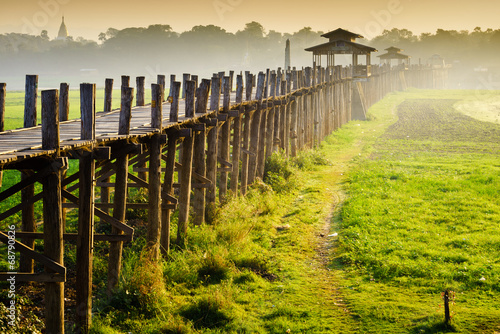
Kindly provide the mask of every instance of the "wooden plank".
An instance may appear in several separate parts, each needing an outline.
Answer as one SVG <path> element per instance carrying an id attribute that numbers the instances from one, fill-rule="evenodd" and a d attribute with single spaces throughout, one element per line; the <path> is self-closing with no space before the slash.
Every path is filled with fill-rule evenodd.
<path id="1" fill-rule="evenodd" d="M 55 282 L 61 283 L 65 282 L 66 278 L 65 276 L 58 273 L 38 273 L 34 274 L 28 273 L 0 273 L 0 281 L 5 281 L 8 279 L 15 277 L 15 282 L 28 282 L 51 283 L 57 283 Z"/>
<path id="2" fill-rule="evenodd" d="M 21 254 L 25 254 L 37 262 L 44 265 L 48 269 L 55 273 L 60 273 L 58 274 L 66 275 L 66 268 L 50 258 L 45 255 L 39 253 L 34 251 L 33 249 L 28 247 L 24 244 L 15 240 L 15 249 L 21 253 Z M 0 241 L 7 243 L 9 239 L 8 235 L 0 231 Z"/>

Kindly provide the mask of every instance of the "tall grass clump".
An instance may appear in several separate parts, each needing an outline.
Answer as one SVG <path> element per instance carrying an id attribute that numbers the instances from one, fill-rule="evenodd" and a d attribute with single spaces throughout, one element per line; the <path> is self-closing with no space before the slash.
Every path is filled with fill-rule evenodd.
<path id="1" fill-rule="evenodd" d="M 283 152 L 275 152 L 267 158 L 265 165 L 264 176 L 264 180 L 263 180 L 266 184 L 270 185 L 272 189 L 278 193 L 281 193 L 289 191 L 296 187 L 296 180 L 294 176 L 294 167 L 292 162 L 286 156 Z"/>

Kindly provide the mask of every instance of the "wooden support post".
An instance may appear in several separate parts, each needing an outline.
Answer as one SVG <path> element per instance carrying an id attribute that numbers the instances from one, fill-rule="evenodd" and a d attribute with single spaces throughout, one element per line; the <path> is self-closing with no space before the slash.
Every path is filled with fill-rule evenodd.
<path id="1" fill-rule="evenodd" d="M 63 266 L 63 236 L 61 186 L 60 171 L 55 171 L 44 178 L 43 183 L 44 249 L 44 255 Z M 58 99 L 58 90 L 42 91 L 42 150 L 51 150 L 56 149 L 55 157 L 57 158 L 59 154 L 60 135 L 59 130 Z M 46 334 L 57 334 L 64 333 L 64 282 L 51 282 L 45 284 L 45 308 L 46 330 Z M 46 266 L 45 272 L 52 272 Z"/>
<path id="2" fill-rule="evenodd" d="M 130 76 L 122 75 L 121 78 L 121 87 L 130 87 Z"/>
<path id="3" fill-rule="evenodd" d="M 290 125 L 290 140 L 291 156 L 296 158 L 297 154 L 297 137 L 298 139 L 297 131 L 298 109 L 298 103 L 296 100 L 291 102 L 291 107 L 290 118 L 291 116 Z M 293 76 L 294 86 L 297 80 L 296 77 L 297 74 L 295 70 L 293 72 Z"/>
<path id="4" fill-rule="evenodd" d="M 172 100 L 170 112 L 170 116 L 169 121 L 172 122 L 176 122 L 178 121 L 179 103 L 179 95 L 181 86 L 181 82 L 174 82 L 172 88 L 171 86 Z"/>
<path id="5" fill-rule="evenodd" d="M 113 84 L 114 80 L 112 79 L 106 79 L 105 84 L 105 90 L 104 111 L 108 112 L 112 110 L 112 98 Z M 101 187 L 100 190 L 100 202 L 103 203 L 109 203 L 110 199 L 110 191 L 108 187 Z M 103 182 L 108 183 L 110 182 L 110 178 L 107 178 L 103 180 Z M 102 210 L 107 213 L 108 213 L 109 209 L 105 208 Z"/>
<path id="6" fill-rule="evenodd" d="M 79 165 L 79 212 L 78 223 L 76 283 L 76 323 L 81 332 L 88 333 L 91 325 L 92 295 L 92 277 L 93 255 L 94 223 L 94 198 L 95 164 L 92 153 L 87 153 L 80 158 Z M 95 84 L 80 84 L 81 116 L 82 123 L 81 132 L 81 140 L 95 140 L 95 100 L 96 88 Z"/>
<path id="7" fill-rule="evenodd" d="M 116 173 L 115 180 L 115 186 L 113 208 L 113 218 L 125 224 L 126 206 L 128 190 L 127 191 L 129 159 L 128 153 L 117 157 L 115 164 L 115 169 Z M 116 242 L 110 242 L 109 255 L 108 259 L 107 290 L 108 295 L 110 297 L 119 280 L 121 269 L 123 242 L 120 241 Z M 122 91 L 122 96 L 118 134 L 121 135 L 128 135 L 130 131 L 130 123 L 134 88 L 124 88 Z M 123 231 L 115 227 L 112 227 L 112 234 L 123 234 Z"/>
<path id="8" fill-rule="evenodd" d="M 177 244 L 184 248 L 185 245 L 188 225 L 189 215 L 190 200 L 192 171 L 193 155 L 194 139 L 192 135 L 184 138 L 182 149 L 183 151 L 181 165 L 182 163 L 182 170 L 180 182 L 179 205 L 178 232 L 177 230 Z"/>
<path id="9" fill-rule="evenodd" d="M 38 88 L 38 75 L 26 75 L 25 94 L 25 98 L 24 121 L 24 128 L 32 127 L 37 125 L 37 109 L 36 111 L 37 106 Z"/>
<path id="10" fill-rule="evenodd" d="M 136 90 L 137 88 L 136 95 L 137 93 L 136 100 L 136 105 L 139 106 L 144 106 L 145 104 L 145 77 L 143 76 L 138 76 L 140 77 L 136 77 Z"/>
<path id="11" fill-rule="evenodd" d="M 251 123 L 250 136 L 250 147 L 249 151 L 252 153 L 249 158 L 248 169 L 248 181 L 247 181 L 249 185 L 253 184 L 255 180 L 257 169 L 257 164 L 259 152 L 260 134 L 261 108 L 262 101 L 263 97 L 263 91 L 264 87 L 265 75 L 263 72 L 259 72 L 258 81 L 256 94 L 257 106 L 257 110 L 254 115 Z"/>
<path id="12" fill-rule="evenodd" d="M 195 83 L 195 92 L 198 87 L 199 82 L 198 82 L 199 80 L 198 75 L 192 75 L 191 77 L 191 81 L 194 81 Z"/>
<path id="13" fill-rule="evenodd" d="M 230 82 L 230 89 L 231 93 L 233 91 L 234 75 L 235 71 L 234 70 L 230 70 L 229 72 Z"/>
<path id="14" fill-rule="evenodd" d="M 290 103 L 291 83 L 292 85 L 291 78 L 291 72 L 287 70 L 286 75 L 286 94 L 287 94 L 285 110 L 285 127 L 284 136 L 285 148 L 286 156 L 290 156 L 290 144 L 291 122 L 291 107 Z"/>
<path id="15" fill-rule="evenodd" d="M 210 181 L 211 183 L 207 189 L 206 196 L 207 205 L 213 206 L 216 201 L 217 168 L 218 140 L 218 125 L 208 131 L 207 142 L 208 147 L 206 176 Z M 214 111 L 214 116 L 217 117 L 220 104 L 220 79 L 217 77 L 213 77 L 211 83 L 211 89 L 210 110 Z M 212 215 L 212 210 L 210 210 L 206 213 Z M 210 221 L 212 217 L 210 215 L 209 219 Z"/>
<path id="16" fill-rule="evenodd" d="M 194 133 L 194 155 L 193 159 L 194 169 L 194 173 L 203 177 L 206 177 L 206 129 L 203 123 L 202 129 Z M 205 221 L 205 189 L 201 187 L 194 189 L 193 205 L 194 213 L 195 213 L 194 220 L 194 225 L 202 225 Z"/>
<path id="17" fill-rule="evenodd" d="M 166 76 L 164 75 L 157 75 L 157 84 L 162 86 L 162 97 L 163 95 L 162 104 L 165 100 L 164 95 L 165 97 L 166 81 Z"/>
<path id="18" fill-rule="evenodd" d="M 273 133 L 274 137 L 273 142 L 273 152 L 278 152 L 280 148 L 280 118 L 282 117 L 281 112 L 282 114 L 282 108 L 283 107 L 279 106 L 275 107 L 274 118 L 274 127 L 273 125 L 274 130 Z M 282 77 L 279 71 L 278 70 L 276 85 L 276 96 L 279 96 L 280 94 L 281 85 Z"/>
<path id="19" fill-rule="evenodd" d="M 59 102 L 59 121 L 62 122 L 69 120 L 69 85 L 66 83 L 60 83 Z M 62 211 L 63 227 L 63 231 L 65 231 L 66 221 L 66 209 L 63 208 Z M 64 180 L 66 176 L 66 169 L 61 170 L 61 180 Z M 63 203 L 65 200 L 63 197 Z"/>
<path id="20" fill-rule="evenodd" d="M 33 127 L 37 125 L 37 108 L 38 86 L 38 75 L 26 75 L 25 98 L 24 121 L 24 128 Z M 34 195 L 34 185 L 32 184 L 21 191 L 21 201 L 24 205 L 22 212 L 22 232 L 36 232 L 36 228 L 34 210 L 34 204 L 29 202 Z M 34 268 L 34 261 L 23 254 L 20 255 L 20 271 L 23 272 L 32 273 Z M 21 242 L 33 250 L 36 241 L 32 239 L 21 239 Z M 33 171 L 29 170 L 21 171 L 21 180 L 26 179 L 33 175 Z"/>
<path id="21" fill-rule="evenodd" d="M 172 88 L 176 79 L 176 75 L 172 75 L 174 74 L 170 75 L 170 79 L 169 92 L 168 96 L 169 98 L 172 97 Z"/>
<path id="22" fill-rule="evenodd" d="M 196 103 L 196 114 L 205 114 L 207 110 L 207 106 L 210 89 L 210 87 L 211 81 L 207 79 L 203 79 L 198 90 L 197 98 Z"/>
<path id="23" fill-rule="evenodd" d="M 195 113 L 195 95 L 196 85 L 195 81 L 194 81 L 189 80 L 185 82 L 184 90 L 185 88 L 185 117 L 191 118 L 194 117 Z"/>
<path id="24" fill-rule="evenodd" d="M 185 99 L 186 95 L 186 89 L 187 81 L 190 81 L 191 79 L 191 75 L 186 73 L 183 74 L 182 92 L 182 99 Z"/>
<path id="25" fill-rule="evenodd" d="M 230 180 L 230 188 L 234 196 L 238 196 L 238 183 L 239 179 L 240 171 L 239 167 L 241 147 L 241 125 L 243 108 L 245 108 L 241 105 L 243 96 L 243 80 L 242 75 L 237 75 L 236 82 L 236 103 L 240 104 L 239 111 L 239 116 L 234 119 L 233 131 L 232 154 L 232 162 L 233 168 Z"/>
<path id="26" fill-rule="evenodd" d="M 262 86 L 262 93 L 258 97 L 258 101 L 260 110 L 260 114 L 259 141 L 257 151 L 257 156 L 256 177 L 258 177 L 262 180 L 264 176 L 264 172 L 266 157 L 265 153 L 266 145 L 267 118 L 268 110 L 267 104 L 262 108 L 262 102 L 265 93 L 267 96 L 267 89 L 266 84 L 268 80 L 267 75 L 261 72 L 259 75 L 259 81 L 261 80 L 263 81 Z M 260 88 L 260 81 L 258 85 Z M 257 93 L 259 94 L 259 90 Z"/>
<path id="27" fill-rule="evenodd" d="M 5 130 L 4 120 L 5 116 L 5 111 L 6 91 L 6 83 L 0 83 L 0 132 L 6 131 Z"/>
<path id="28" fill-rule="evenodd" d="M 230 154 L 230 129 L 231 121 L 229 117 L 222 125 L 221 127 L 220 158 L 224 161 L 229 162 Z M 223 111 L 226 115 L 229 111 L 230 105 L 230 77 L 226 76 L 223 79 Z M 219 199 L 222 204 L 226 200 L 227 192 L 227 188 L 228 174 L 225 170 L 220 172 L 219 189 Z"/>
<path id="29" fill-rule="evenodd" d="M 172 203 L 166 198 L 173 195 L 173 188 L 177 141 L 177 134 L 168 134 L 167 154 L 165 168 L 163 189 L 162 194 L 162 211 L 161 234 L 160 241 L 162 253 L 168 255 L 170 248 L 170 228 L 171 210 L 167 206 Z"/>
<path id="30" fill-rule="evenodd" d="M 162 153 L 161 136 L 157 132 L 151 139 L 149 167 L 149 179 L 148 196 L 149 200 L 148 217 L 147 247 L 150 252 L 150 256 L 152 260 L 158 260 L 159 256 L 159 252 L 161 228 L 161 214 L 160 210 L 161 206 L 161 157 Z M 162 114 L 163 86 L 156 84 L 152 84 L 151 123 L 152 128 L 162 130 Z"/>
<path id="31" fill-rule="evenodd" d="M 270 69 L 266 69 L 266 76 L 265 80 L 264 89 L 263 98 L 266 99 L 268 98 L 269 94 L 270 77 Z"/>
<path id="32" fill-rule="evenodd" d="M 270 90 L 269 94 L 272 98 L 271 103 L 272 101 L 273 105 L 269 111 L 268 110 L 267 119 L 266 143 L 266 159 L 271 155 L 273 151 L 274 133 L 274 121 L 276 106 L 275 108 L 274 103 L 276 96 L 276 79 L 277 77 L 273 70 L 269 81 L 270 85 Z"/>
<path id="33" fill-rule="evenodd" d="M 67 121 L 69 118 L 69 85 L 66 83 L 62 83 L 60 84 L 59 107 L 59 114 L 60 122 Z"/>
<path id="34" fill-rule="evenodd" d="M 304 98 L 304 131 L 305 129 L 304 138 L 304 143 L 306 147 L 310 148 L 312 147 L 311 142 L 311 115 L 313 115 L 312 110 L 312 93 L 308 93 Z M 312 71 L 312 67 L 306 67 L 305 70 L 305 87 L 311 87 Z"/>
<path id="35" fill-rule="evenodd" d="M 286 155 L 286 144 L 287 146 L 286 140 L 287 136 L 286 135 L 286 126 L 287 112 L 286 99 L 281 100 L 285 103 L 280 106 L 280 117 L 279 132 L 280 148 Z M 280 91 L 282 98 L 286 97 L 286 87 L 287 83 L 286 80 L 282 80 L 281 83 L 281 87 Z"/>
<path id="36" fill-rule="evenodd" d="M 113 86 L 114 80 L 109 78 L 105 80 L 105 91 L 104 110 L 106 112 L 108 112 L 112 110 L 112 96 Z"/>
<path id="37" fill-rule="evenodd" d="M 248 151 L 250 139 L 250 133 L 251 121 L 253 112 L 251 110 L 248 106 L 245 112 L 243 135 L 243 139 L 242 144 L 243 154 L 241 172 L 241 194 L 245 196 L 246 192 L 248 183 L 248 172 L 249 156 Z M 253 86 L 252 84 L 253 76 L 250 72 L 246 72 L 246 81 L 245 79 L 246 87 L 246 101 L 251 101 L 252 97 L 252 92 Z"/>

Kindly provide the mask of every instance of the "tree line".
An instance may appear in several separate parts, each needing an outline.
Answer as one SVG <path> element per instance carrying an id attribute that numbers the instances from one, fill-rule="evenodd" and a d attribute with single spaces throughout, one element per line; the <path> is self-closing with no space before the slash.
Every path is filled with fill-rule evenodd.
<path id="1" fill-rule="evenodd" d="M 254 71 L 270 68 L 284 66 L 284 49 L 287 38 L 291 40 L 292 65 L 297 67 L 308 66 L 313 62 L 311 54 L 303 50 L 308 47 L 326 42 L 321 36 L 324 32 L 305 27 L 294 33 L 283 33 L 272 30 L 267 31 L 259 22 L 249 22 L 243 29 L 233 33 L 215 25 L 195 26 L 191 30 L 180 33 L 174 31 L 170 25 L 162 24 L 151 25 L 147 27 L 133 27 L 120 30 L 111 28 L 99 34 L 97 41 L 69 37 L 66 41 L 50 40 L 46 30 L 37 36 L 14 33 L 0 35 L 0 55 L 3 61 L 0 66 L 1 73 L 7 76 L 39 73 L 73 75 L 77 76 L 84 70 L 94 70 L 104 77 L 122 74 L 154 76 L 155 73 L 169 74 L 186 72 L 209 76 L 211 73 L 229 69 Z M 412 56 L 412 64 L 425 63 L 434 54 L 439 54 L 449 63 L 466 68 L 497 66 L 496 54 L 500 49 L 500 29 L 482 29 L 478 27 L 471 31 L 464 30 L 460 31 L 439 29 L 434 33 L 424 33 L 417 35 L 406 29 L 396 29 L 386 30 L 371 40 L 359 39 L 359 43 L 371 45 L 380 51 L 372 56 L 372 63 L 378 63 L 376 56 L 382 54 L 387 47 L 394 46 L 404 49 L 404 53 Z"/>

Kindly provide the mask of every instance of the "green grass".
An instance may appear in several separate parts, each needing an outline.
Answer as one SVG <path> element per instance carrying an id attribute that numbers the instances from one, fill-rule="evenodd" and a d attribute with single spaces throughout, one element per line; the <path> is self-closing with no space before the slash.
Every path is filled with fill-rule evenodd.
<path id="1" fill-rule="evenodd" d="M 499 329 L 500 309 L 500 243 L 498 222 L 500 218 L 500 160 L 498 155 L 500 147 L 500 125 L 483 122 L 457 112 L 453 108 L 456 92 L 440 92 L 440 100 L 432 100 L 421 94 L 404 101 L 397 110 L 398 121 L 389 127 L 382 137 L 377 139 L 350 173 L 346 189 L 348 198 L 339 214 L 340 235 L 336 266 L 344 269 L 346 282 L 344 289 L 353 311 L 359 316 L 362 332 L 391 332 L 430 333 L 443 332 L 440 293 L 448 288 L 456 292 L 454 310 L 453 330 L 466 333 L 491 333 Z"/>
<path id="2" fill-rule="evenodd" d="M 454 107 L 474 96 L 475 92 L 410 90 L 404 93 L 391 94 L 370 109 L 370 121 L 349 123 L 326 139 L 318 150 L 304 152 L 291 161 L 274 154 L 267 163 L 265 180 L 251 187 L 246 197 L 231 199 L 217 210 L 212 224 L 198 227 L 190 225 L 185 249 L 172 249 L 168 259 L 157 264 L 146 261 L 141 251 L 145 243 L 145 229 L 140 215 L 134 215 L 135 240 L 124 248 L 123 273 L 116 294 L 109 300 L 105 294 L 107 243 L 96 243 L 94 269 L 95 297 L 92 333 L 442 333 L 450 332 L 475 333 L 494 333 L 500 331 L 500 291 L 499 186 L 500 170 L 498 126 L 454 112 Z M 449 288 L 456 292 L 452 327 L 444 327 L 441 292 Z M 172 221 L 172 235 L 176 235 L 176 216 Z M 67 265 L 74 264 L 74 258 L 68 255 Z"/>

